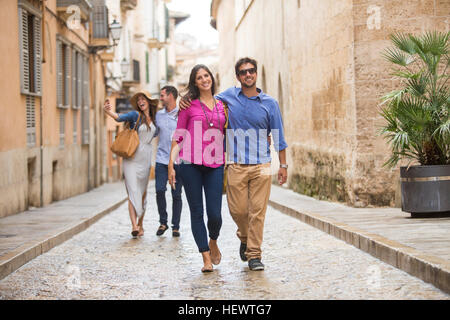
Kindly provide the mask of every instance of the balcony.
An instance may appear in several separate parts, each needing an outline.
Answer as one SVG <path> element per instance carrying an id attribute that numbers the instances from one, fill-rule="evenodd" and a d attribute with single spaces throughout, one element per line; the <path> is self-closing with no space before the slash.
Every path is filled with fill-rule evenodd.
<path id="1" fill-rule="evenodd" d="M 92 24 L 93 26 L 91 44 L 93 46 L 110 46 L 109 32 L 108 9 L 105 5 L 95 5 L 93 8 L 93 15 Z"/>
<path id="2" fill-rule="evenodd" d="M 136 8 L 137 4 L 137 0 L 122 0 L 120 1 L 121 9 L 126 11 L 129 10 L 134 10 Z"/>
<path id="3" fill-rule="evenodd" d="M 156 38 L 150 38 L 148 39 L 147 40 L 147 47 L 148 45 L 149 49 L 153 49 L 155 48 L 159 50 L 160 49 L 164 47 L 165 43 L 161 42 Z"/>
<path id="4" fill-rule="evenodd" d="M 80 23 L 84 23 L 90 20 L 90 15 L 93 8 L 91 3 L 87 0 L 57 0 L 57 12 L 59 17 L 66 21 L 75 14 L 80 14 Z"/>
<path id="5" fill-rule="evenodd" d="M 146 42 L 149 49 L 153 49 L 155 48 L 159 50 L 160 49 L 164 47 L 167 43 L 160 40 L 159 29 L 155 27 L 154 26 L 153 30 L 148 38 Z"/>

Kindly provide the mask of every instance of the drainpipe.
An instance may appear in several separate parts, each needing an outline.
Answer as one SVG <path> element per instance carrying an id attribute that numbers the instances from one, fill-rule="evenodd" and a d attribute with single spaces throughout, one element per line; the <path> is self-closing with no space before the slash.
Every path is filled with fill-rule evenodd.
<path id="1" fill-rule="evenodd" d="M 40 117 L 39 115 L 40 121 L 40 129 L 39 127 L 40 133 L 40 183 L 40 206 L 42 207 L 44 206 L 43 191 L 43 170 L 44 167 L 43 162 L 43 123 L 42 125 L 43 119 L 43 108 L 42 97 L 40 97 Z M 42 87 L 41 85 L 41 89 L 42 91 Z"/>
<path id="2" fill-rule="evenodd" d="M 45 63 L 45 52 L 46 54 L 45 45 L 45 16 L 46 0 L 43 0 L 42 9 L 41 28 L 41 32 L 42 42 L 41 40 L 42 48 L 42 54 L 41 59 L 42 63 Z"/>
<path id="3" fill-rule="evenodd" d="M 97 173 L 98 168 L 97 149 L 97 112 L 96 108 L 97 102 L 97 86 L 94 86 L 94 101 L 93 99 L 94 106 L 93 111 L 94 109 L 94 119 L 93 123 L 94 129 L 94 186 L 97 187 L 97 179 L 98 171 Z M 95 84 L 96 76 L 96 61 L 97 56 L 95 55 L 93 67 L 93 78 Z"/>
<path id="4" fill-rule="evenodd" d="M 43 159 L 43 112 L 44 82 L 41 77 L 41 95 L 40 99 L 39 120 L 39 133 L 40 139 L 39 143 L 40 147 L 40 206 L 42 207 L 44 206 L 43 185 L 44 168 Z M 41 32 L 42 42 L 41 40 L 42 50 L 41 62 L 42 64 L 46 62 L 45 57 L 46 50 L 45 41 L 45 18 L 46 0 L 44 0 L 42 4 Z"/>
<path id="5" fill-rule="evenodd" d="M 90 158 L 91 154 L 90 149 L 91 151 L 90 136 L 90 131 L 89 129 L 88 142 L 88 161 L 87 180 L 87 190 L 89 191 L 92 189 L 91 184 L 91 180 L 90 165 L 91 161 Z M 87 109 L 87 116 L 89 120 L 90 106 L 90 104 Z M 89 68 L 91 72 L 91 67 L 90 58 L 89 60 Z M 90 92 L 91 98 L 92 98 L 93 91 L 91 88 Z M 91 86 L 91 79 L 89 79 L 89 86 Z M 92 75 L 92 74 L 90 71 L 89 74 L 90 78 Z M 90 99 L 91 104 L 92 102 L 94 100 Z M 87 122 L 90 124 L 90 121 Z"/>

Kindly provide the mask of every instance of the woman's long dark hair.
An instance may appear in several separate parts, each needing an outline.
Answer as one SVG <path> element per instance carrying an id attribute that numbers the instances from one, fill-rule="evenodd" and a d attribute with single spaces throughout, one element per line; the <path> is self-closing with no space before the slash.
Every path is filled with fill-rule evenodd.
<path id="1" fill-rule="evenodd" d="M 215 80 L 213 75 L 207 66 L 206 66 L 202 64 L 198 64 L 192 69 L 190 74 L 189 81 L 188 85 L 185 90 L 186 93 L 183 96 L 183 98 L 189 98 L 190 100 L 194 100 L 199 98 L 200 94 L 200 92 L 198 88 L 195 84 L 196 76 L 198 72 L 200 69 L 204 69 L 210 76 L 212 80 L 211 92 L 213 96 L 214 96 L 216 88 Z"/>
<path id="2" fill-rule="evenodd" d="M 149 105 L 149 114 L 151 119 L 155 126 L 156 126 L 156 112 L 157 106 L 152 103 L 145 95 L 143 95 L 144 97 L 147 101 Z M 144 121 L 145 125 L 146 125 L 148 130 L 150 130 L 150 128 L 146 121 L 144 120 L 145 118 L 145 116 L 143 112 L 138 105 L 135 109 L 140 115 L 141 119 L 140 122 Z"/>

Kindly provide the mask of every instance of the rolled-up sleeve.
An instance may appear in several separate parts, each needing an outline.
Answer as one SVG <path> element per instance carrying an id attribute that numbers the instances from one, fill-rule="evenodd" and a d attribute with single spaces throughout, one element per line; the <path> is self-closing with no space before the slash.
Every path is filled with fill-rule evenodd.
<path id="1" fill-rule="evenodd" d="M 279 106 L 277 102 L 274 102 L 272 109 L 271 107 L 270 122 L 270 133 L 271 131 L 275 150 L 278 152 L 283 150 L 287 148 L 288 146 L 285 140 L 284 135 L 284 131 L 282 119 L 280 110 Z"/>
<path id="2" fill-rule="evenodd" d="M 118 118 L 115 120 L 118 122 L 133 122 L 137 121 L 137 112 L 135 111 L 131 111 L 129 112 L 124 114 L 120 114 Z"/>

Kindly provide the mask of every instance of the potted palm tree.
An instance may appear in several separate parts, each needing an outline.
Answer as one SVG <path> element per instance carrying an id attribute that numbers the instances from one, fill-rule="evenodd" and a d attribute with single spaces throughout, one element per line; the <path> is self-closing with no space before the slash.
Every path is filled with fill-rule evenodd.
<path id="1" fill-rule="evenodd" d="M 388 141 L 392 150 L 390 158 L 386 161 L 385 166 L 394 167 L 402 160 L 409 160 L 407 166 L 400 167 L 402 210 L 409 213 L 413 216 L 421 216 L 425 214 L 450 212 L 450 77 L 450 32 L 428 32 L 419 36 L 397 33 L 390 36 L 393 46 L 383 52 L 383 57 L 393 64 L 393 75 L 401 79 L 402 87 L 387 94 L 382 99 L 380 115 L 387 121 L 381 128 L 381 133 Z"/>

